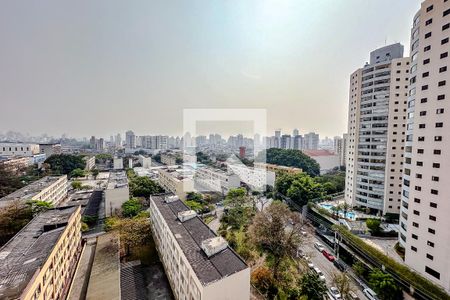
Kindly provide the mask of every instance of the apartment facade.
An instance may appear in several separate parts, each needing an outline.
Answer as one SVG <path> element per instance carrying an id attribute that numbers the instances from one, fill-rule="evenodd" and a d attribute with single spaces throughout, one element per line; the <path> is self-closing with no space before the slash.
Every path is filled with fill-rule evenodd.
<path id="1" fill-rule="evenodd" d="M 236 188 L 240 187 L 240 178 L 235 174 L 218 169 L 214 169 L 209 167 L 203 167 L 196 170 L 194 178 L 195 182 L 200 186 L 198 187 L 208 191 L 215 191 L 223 193 L 228 193 L 229 189 Z"/>
<path id="2" fill-rule="evenodd" d="M 0 143 L 0 156 L 8 157 L 19 156 L 23 156 L 30 157 L 32 156 L 40 153 L 38 144 L 22 143 L 17 143 L 4 142 Z"/>
<path id="3" fill-rule="evenodd" d="M 152 225 L 152 230 L 156 246 L 174 295 L 176 299 L 225 300 L 231 299 L 236 300 L 248 300 L 250 296 L 250 269 L 243 260 L 231 249 L 223 238 L 216 235 L 200 218 L 175 196 L 165 195 L 167 196 L 150 196 L 150 218 Z"/>
<path id="4" fill-rule="evenodd" d="M 389 213 L 398 214 L 400 210 L 403 162 L 408 82 L 409 84 L 409 58 L 403 58 L 403 46 L 397 43 L 374 50 L 370 54 L 370 62 L 350 75 L 350 85 L 349 110 L 346 169 L 346 185 L 345 196 L 346 202 L 352 206 L 365 207 L 384 214 Z"/>
<path id="5" fill-rule="evenodd" d="M 63 175 L 61 176 L 49 176 L 45 177 L 26 186 L 0 199 L 0 207 L 3 207 L 14 201 L 21 201 L 25 202 L 31 200 L 36 200 L 49 202 L 55 206 L 63 200 L 67 196 L 68 186 L 67 175 Z"/>
<path id="6" fill-rule="evenodd" d="M 159 179 L 158 183 L 167 191 L 177 195 L 180 199 L 185 200 L 186 198 L 186 193 L 194 191 L 194 182 L 192 174 L 184 174 L 182 169 L 159 169 L 158 171 L 159 175 Z"/>
<path id="7" fill-rule="evenodd" d="M 0 249 L 0 298 L 7 299 L 39 300 L 47 299 L 65 299 L 68 290 L 82 249 L 81 240 L 81 221 L 80 206 L 51 209 L 38 215 Z"/>
<path id="8" fill-rule="evenodd" d="M 402 205 L 400 219 L 400 234 L 399 241 L 405 248 L 405 261 L 407 265 L 450 292 L 450 261 L 449 257 L 450 237 L 448 231 L 450 227 L 450 219 L 448 215 L 450 211 L 450 187 L 448 177 L 450 170 L 450 87 L 450 60 L 449 56 L 450 46 L 449 42 L 450 34 L 450 1 L 440 0 L 426 0 L 421 5 L 420 9 L 414 18 L 411 33 L 411 73 L 408 104 L 407 135 L 405 149 L 405 167 L 403 179 Z"/>
<path id="9" fill-rule="evenodd" d="M 123 203 L 129 200 L 130 198 L 128 180 L 126 172 L 122 170 L 123 171 L 110 171 L 108 179 L 107 186 L 104 192 L 105 204 L 105 216 L 108 217 L 116 215 L 121 209 Z"/>
<path id="10" fill-rule="evenodd" d="M 254 162 L 254 168 L 267 169 L 265 170 L 269 171 L 282 174 L 286 173 L 291 174 L 295 174 L 302 173 L 302 169 L 300 168 L 284 166 L 273 164 L 258 162 Z"/>

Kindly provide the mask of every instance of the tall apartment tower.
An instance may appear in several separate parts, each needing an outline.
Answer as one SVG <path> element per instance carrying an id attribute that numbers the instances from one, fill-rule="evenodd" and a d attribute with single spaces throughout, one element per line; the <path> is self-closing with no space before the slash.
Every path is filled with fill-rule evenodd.
<path id="1" fill-rule="evenodd" d="M 384 214 L 388 213 L 399 214 L 401 203 L 401 194 L 403 163 L 408 84 L 409 80 L 409 58 L 403 56 L 403 46 L 397 43 L 374 50 L 370 54 L 370 62 L 350 75 L 350 81 L 347 148 L 346 163 L 346 185 L 345 196 L 346 202 L 352 206 L 356 206 L 370 208 L 373 212 Z"/>
<path id="2" fill-rule="evenodd" d="M 132 148 L 130 149 L 136 148 L 136 137 L 133 131 L 130 130 L 126 132 L 126 142 L 127 148 Z"/>
<path id="3" fill-rule="evenodd" d="M 402 205 L 400 219 L 400 234 L 399 241 L 405 248 L 405 262 L 412 268 L 450 292 L 450 261 L 449 257 L 450 241 L 450 180 L 448 176 L 450 172 L 450 60 L 448 56 L 450 49 L 450 1 L 440 0 L 426 0 L 421 4 L 421 8 L 414 18 L 411 33 L 411 74 L 408 103 L 407 135 L 405 147 L 405 167 L 403 179 Z"/>

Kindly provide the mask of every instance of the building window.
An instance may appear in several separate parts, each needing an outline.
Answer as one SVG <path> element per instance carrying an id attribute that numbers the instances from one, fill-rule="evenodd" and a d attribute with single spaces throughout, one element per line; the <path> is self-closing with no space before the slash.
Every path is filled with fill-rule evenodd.
<path id="1" fill-rule="evenodd" d="M 427 102 L 427 98 L 421 98 L 421 103 L 426 103 Z"/>
<path id="2" fill-rule="evenodd" d="M 432 176 L 432 181 L 438 182 L 439 181 L 439 177 L 437 176 Z"/>
<path id="3" fill-rule="evenodd" d="M 427 253 L 426 256 L 428 259 L 433 260 L 433 256 Z"/>
<path id="4" fill-rule="evenodd" d="M 447 66 L 444 66 L 439 68 L 439 73 L 441 73 L 447 71 Z"/>
<path id="5" fill-rule="evenodd" d="M 435 208 L 437 208 L 437 203 L 431 202 L 430 203 L 430 207 Z"/>
<path id="6" fill-rule="evenodd" d="M 436 233 L 435 229 L 429 228 L 428 227 L 428 232 L 432 234 L 435 234 Z"/>
<path id="7" fill-rule="evenodd" d="M 448 37 L 442 40 L 441 41 L 441 45 L 443 45 L 449 42 L 449 38 Z"/>
<path id="8" fill-rule="evenodd" d="M 446 30 L 450 28 L 450 23 L 448 23 L 442 26 L 442 31 Z"/>
<path id="9" fill-rule="evenodd" d="M 421 202 L 420 199 L 416 198 L 414 198 L 414 202 L 416 203 L 420 203 Z"/>
<path id="10" fill-rule="evenodd" d="M 421 88 L 421 90 L 428 90 L 428 85 L 423 85 Z"/>
<path id="11" fill-rule="evenodd" d="M 442 59 L 447 57 L 448 56 L 448 52 L 443 52 L 445 53 L 440 54 L 440 58 Z"/>
<path id="12" fill-rule="evenodd" d="M 438 155 L 442 154 L 441 153 L 441 150 L 437 149 L 436 148 L 433 152 L 433 154 Z"/>
<path id="13" fill-rule="evenodd" d="M 416 240 L 418 240 L 418 236 L 416 234 L 412 234 L 412 238 Z"/>
<path id="14" fill-rule="evenodd" d="M 438 122 L 435 124 L 436 128 L 442 128 L 443 126 L 443 122 Z"/>
<path id="15" fill-rule="evenodd" d="M 429 19 L 425 22 L 426 27 L 427 26 L 430 25 L 432 22 L 432 18 L 431 18 Z"/>
<path id="16" fill-rule="evenodd" d="M 430 63 L 430 59 L 429 58 L 424 60 L 423 61 L 424 66 L 425 65 Z M 442 54 L 441 55 L 442 57 Z"/>
<path id="17" fill-rule="evenodd" d="M 443 81 L 439 81 L 438 84 L 439 88 L 441 86 L 445 86 L 446 85 L 446 81 L 444 79 Z"/>
<path id="18" fill-rule="evenodd" d="M 422 129 L 424 129 L 426 126 L 426 124 L 419 124 L 419 128 Z"/>
<path id="19" fill-rule="evenodd" d="M 436 195 L 438 195 L 438 190 L 432 189 L 431 190 L 431 194 Z"/>
<path id="20" fill-rule="evenodd" d="M 432 32 L 429 32 L 425 34 L 425 39 L 430 38 L 432 36 Z"/>
<path id="21" fill-rule="evenodd" d="M 434 221 L 436 221 L 436 216 L 430 215 L 429 216 L 429 220 Z"/>
<path id="22" fill-rule="evenodd" d="M 434 141 L 439 142 L 437 141 L 442 141 L 442 136 L 435 136 L 434 139 Z"/>
<path id="23" fill-rule="evenodd" d="M 414 210 L 413 213 L 418 216 L 420 215 L 420 212 L 416 210 Z"/>
<path id="24" fill-rule="evenodd" d="M 411 250 L 415 252 L 417 252 L 417 248 L 413 246 L 411 246 Z"/>
<path id="25" fill-rule="evenodd" d="M 414 227 L 419 228 L 419 224 L 415 222 L 413 222 L 412 225 Z"/>
<path id="26" fill-rule="evenodd" d="M 438 279 L 440 279 L 440 273 L 432 269 L 427 266 L 425 268 L 425 272 L 429 274 Z"/>
<path id="27" fill-rule="evenodd" d="M 440 168 L 440 163 L 433 163 L 432 167 L 433 165 L 433 168 Z"/>
<path id="28" fill-rule="evenodd" d="M 443 12 L 443 17 L 444 17 L 450 14 L 450 9 L 448 9 Z"/>
<path id="29" fill-rule="evenodd" d="M 443 114 L 444 112 L 444 108 L 440 108 L 436 110 L 436 114 Z"/>
<path id="30" fill-rule="evenodd" d="M 445 98 L 445 94 L 441 94 L 443 95 L 438 95 L 437 98 L 437 100 L 444 100 Z"/>

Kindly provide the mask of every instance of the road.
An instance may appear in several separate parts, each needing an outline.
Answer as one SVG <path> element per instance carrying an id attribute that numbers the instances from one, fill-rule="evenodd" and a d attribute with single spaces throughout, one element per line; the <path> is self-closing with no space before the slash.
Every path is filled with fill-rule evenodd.
<path id="1" fill-rule="evenodd" d="M 342 273 L 320 252 L 314 247 L 314 243 L 318 242 L 322 244 L 328 252 L 333 253 L 333 249 L 329 248 L 324 242 L 315 236 L 313 229 L 309 228 L 307 237 L 305 239 L 303 245 L 301 249 L 306 255 L 310 257 L 310 261 L 317 267 L 321 270 L 325 277 L 327 286 L 329 289 L 332 285 L 332 277 L 333 273 Z M 352 285 L 353 289 L 361 300 L 369 299 L 362 293 L 362 288 L 358 284 L 352 280 Z"/>

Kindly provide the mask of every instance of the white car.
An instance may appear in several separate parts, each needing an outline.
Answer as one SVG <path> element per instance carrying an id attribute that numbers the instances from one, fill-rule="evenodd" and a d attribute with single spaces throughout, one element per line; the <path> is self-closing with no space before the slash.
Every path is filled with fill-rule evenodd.
<path id="1" fill-rule="evenodd" d="M 325 249 L 323 245 L 321 243 L 317 242 L 315 242 L 314 245 L 315 248 L 321 252 Z"/>
<path id="2" fill-rule="evenodd" d="M 325 277 L 321 271 L 318 267 L 314 267 L 313 269 L 317 275 L 318 275 L 320 280 L 325 281 Z"/>
<path id="3" fill-rule="evenodd" d="M 333 298 L 333 299 L 338 300 L 342 300 L 342 297 L 339 290 L 335 287 L 331 287 L 330 289 L 330 293 Z"/>
<path id="4" fill-rule="evenodd" d="M 373 300 L 378 300 L 377 294 L 372 290 L 369 288 L 365 288 L 363 291 L 363 293 L 368 299 Z"/>
<path id="5" fill-rule="evenodd" d="M 308 266 L 310 269 L 314 269 L 314 264 L 312 262 L 308 262 Z"/>

